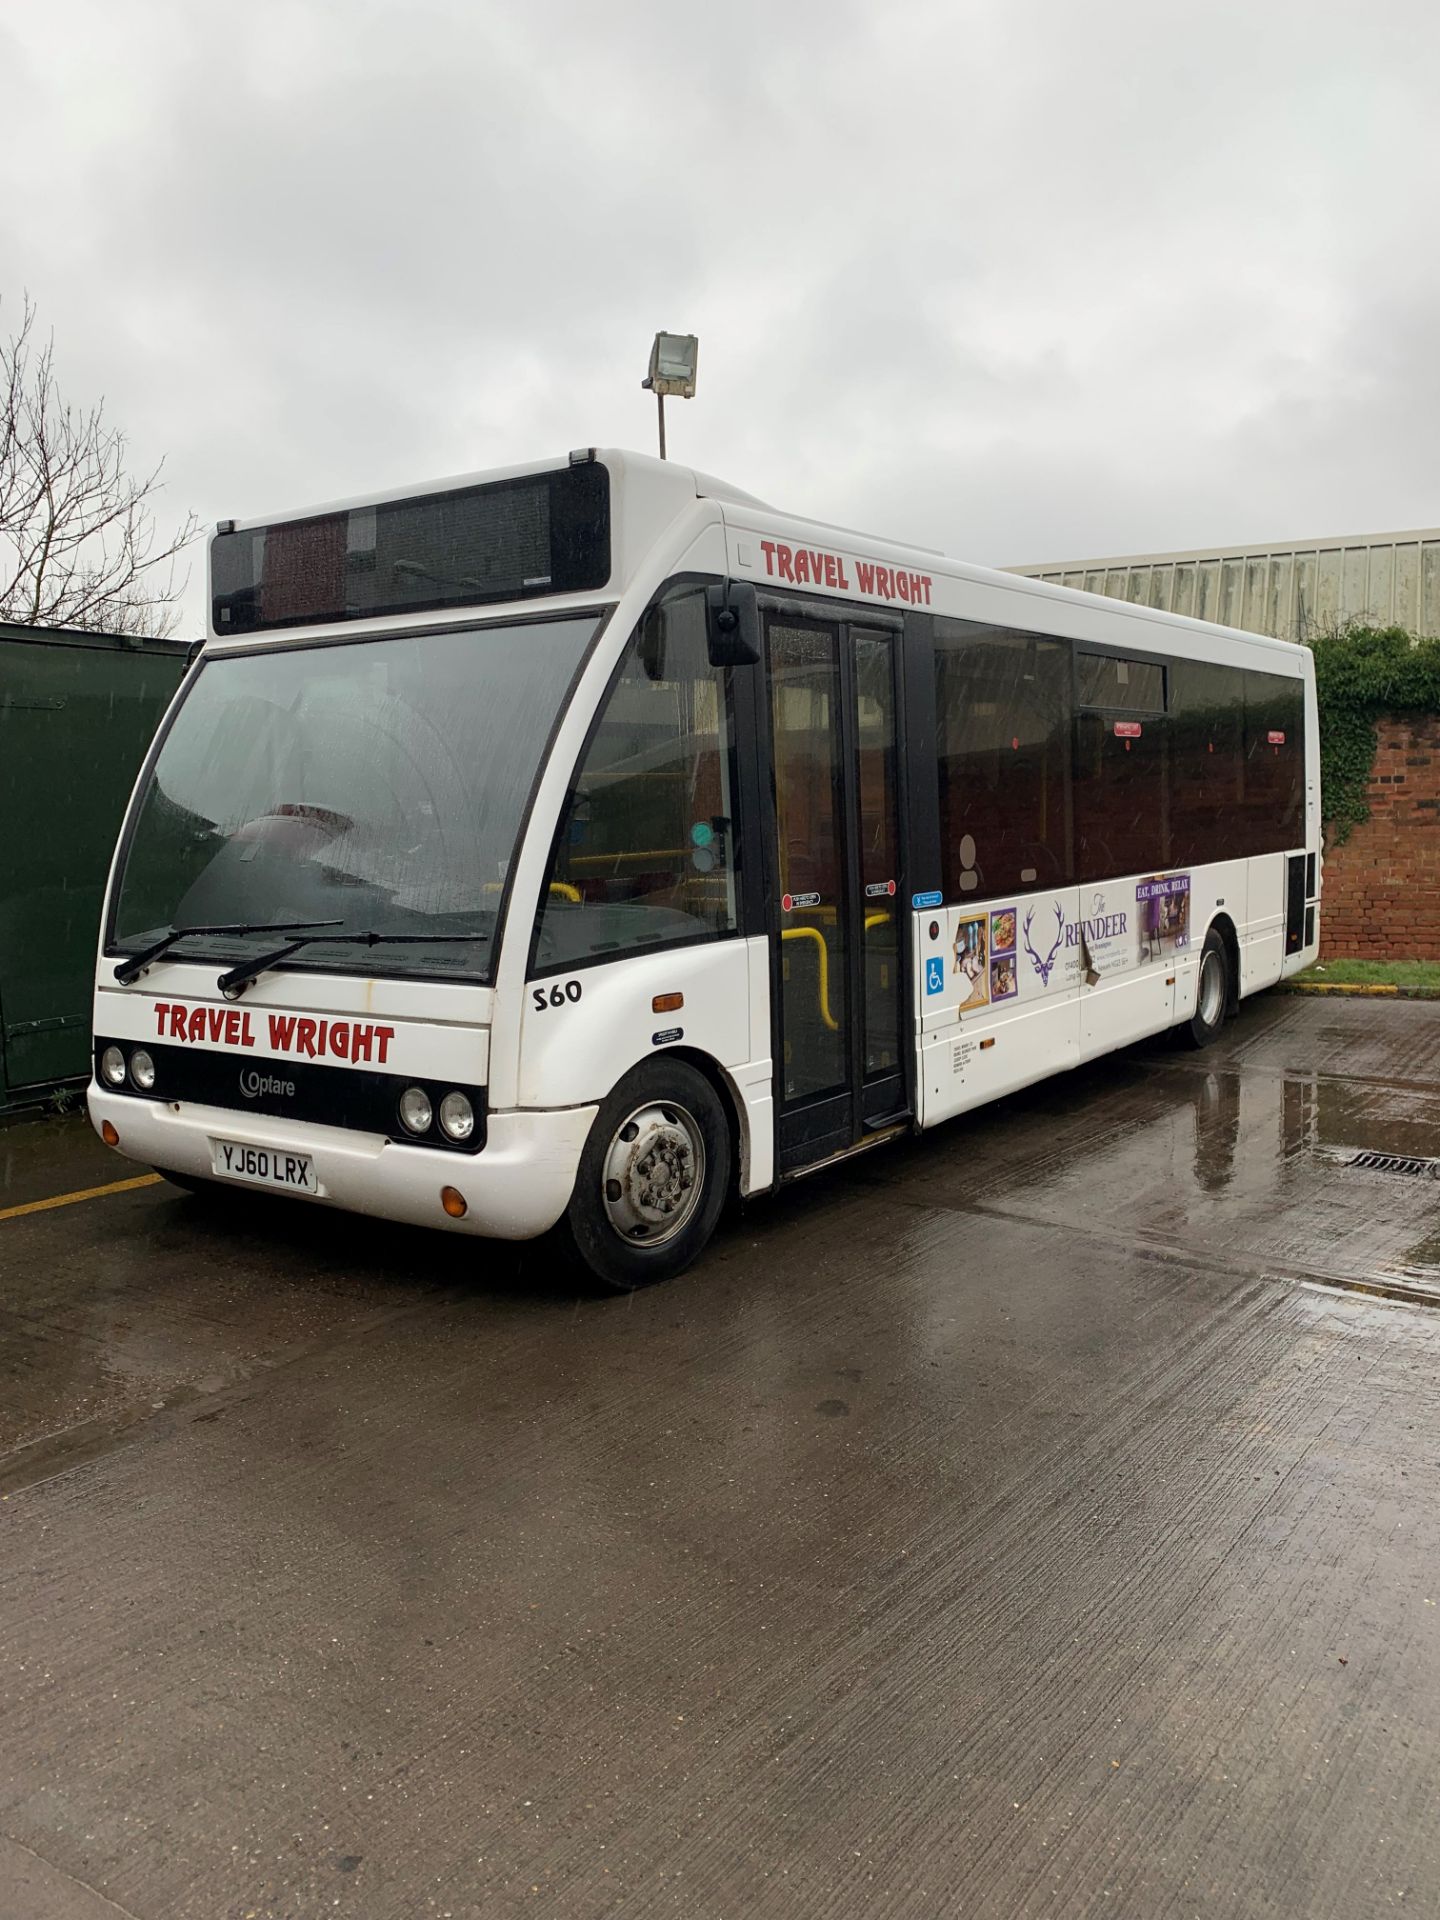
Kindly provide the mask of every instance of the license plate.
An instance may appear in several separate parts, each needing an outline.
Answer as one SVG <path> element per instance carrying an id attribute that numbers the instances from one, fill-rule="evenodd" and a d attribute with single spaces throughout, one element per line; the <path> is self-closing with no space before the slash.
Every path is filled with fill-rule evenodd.
<path id="1" fill-rule="evenodd" d="M 261 1186 L 317 1194 L 319 1189 L 310 1155 L 263 1148 L 220 1140 L 212 1140 L 212 1169 L 216 1175 Z"/>

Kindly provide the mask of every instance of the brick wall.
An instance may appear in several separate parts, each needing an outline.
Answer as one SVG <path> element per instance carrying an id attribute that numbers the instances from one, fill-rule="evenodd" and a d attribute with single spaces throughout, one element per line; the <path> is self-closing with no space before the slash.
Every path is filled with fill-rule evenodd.
<path id="1" fill-rule="evenodd" d="M 1383 716 L 1377 726 L 1378 745 L 1369 788 L 1370 819 L 1354 829 L 1344 845 L 1326 852 L 1322 914 L 1322 955 L 1337 957 L 1440 960 L 1440 716 Z"/>

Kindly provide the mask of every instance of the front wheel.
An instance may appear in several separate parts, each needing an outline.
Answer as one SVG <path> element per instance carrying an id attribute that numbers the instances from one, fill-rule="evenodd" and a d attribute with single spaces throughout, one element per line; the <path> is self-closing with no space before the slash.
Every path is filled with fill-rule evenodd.
<path id="1" fill-rule="evenodd" d="M 562 1241 L 593 1274 L 617 1291 L 629 1291 L 676 1276 L 695 1261 L 712 1235 L 728 1190 L 731 1164 L 730 1133 L 722 1103 L 707 1078 L 684 1061 L 659 1058 L 645 1063 L 625 1077 L 601 1106 L 583 1151 L 573 1195 L 559 1230 Z"/>
<path id="2" fill-rule="evenodd" d="M 1230 998 L 1230 965 L 1225 943 L 1213 927 L 1207 933 L 1201 954 L 1195 1012 L 1189 1020 L 1181 1024 L 1180 1031 L 1189 1044 L 1198 1049 L 1208 1046 L 1217 1038 L 1223 1025 Z"/>

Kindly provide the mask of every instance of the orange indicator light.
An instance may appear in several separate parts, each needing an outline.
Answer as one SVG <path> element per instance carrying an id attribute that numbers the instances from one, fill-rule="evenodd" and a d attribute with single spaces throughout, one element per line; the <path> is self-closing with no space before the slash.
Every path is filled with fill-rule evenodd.
<path id="1" fill-rule="evenodd" d="M 652 1011 L 658 1014 L 680 1010 L 684 1004 L 684 995 L 680 992 L 672 992 L 654 996 L 652 1000 Z"/>
<path id="2" fill-rule="evenodd" d="M 119 1143 L 119 1134 L 109 1119 L 102 1121 L 101 1134 L 102 1139 L 107 1146 L 118 1147 Z"/>
<path id="3" fill-rule="evenodd" d="M 447 1215 L 456 1219 L 464 1218 L 468 1210 L 468 1204 L 462 1194 L 455 1187 L 447 1186 L 442 1188 L 440 1197 L 442 1206 Z"/>
<path id="4" fill-rule="evenodd" d="M 995 1042 L 995 1037 L 991 1036 L 981 1040 L 980 1045 L 980 1050 L 986 1050 L 994 1046 Z"/>

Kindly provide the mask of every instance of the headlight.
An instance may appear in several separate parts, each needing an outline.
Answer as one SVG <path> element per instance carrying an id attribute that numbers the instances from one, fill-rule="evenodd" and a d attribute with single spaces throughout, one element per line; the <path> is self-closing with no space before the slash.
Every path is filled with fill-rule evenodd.
<path id="1" fill-rule="evenodd" d="M 413 1134 L 421 1135 L 429 1131 L 434 1116 L 430 1098 L 422 1088 L 412 1087 L 403 1091 L 399 1101 L 399 1115 L 403 1125 Z"/>
<path id="2" fill-rule="evenodd" d="M 474 1110 L 469 1099 L 461 1092 L 451 1092 L 445 1096 L 440 1105 L 439 1113 L 441 1127 L 449 1138 L 457 1142 L 465 1141 L 473 1134 L 475 1123 Z"/>
<path id="3" fill-rule="evenodd" d="M 141 1048 L 134 1051 L 130 1058 L 130 1072 L 135 1085 L 143 1091 L 149 1091 L 155 1084 L 156 1072 L 153 1060 L 147 1050 Z"/>
<path id="4" fill-rule="evenodd" d="M 102 1053 L 100 1065 L 102 1077 L 112 1086 L 119 1086 L 124 1083 L 126 1076 L 126 1064 L 123 1054 L 117 1046 L 108 1046 Z"/>

